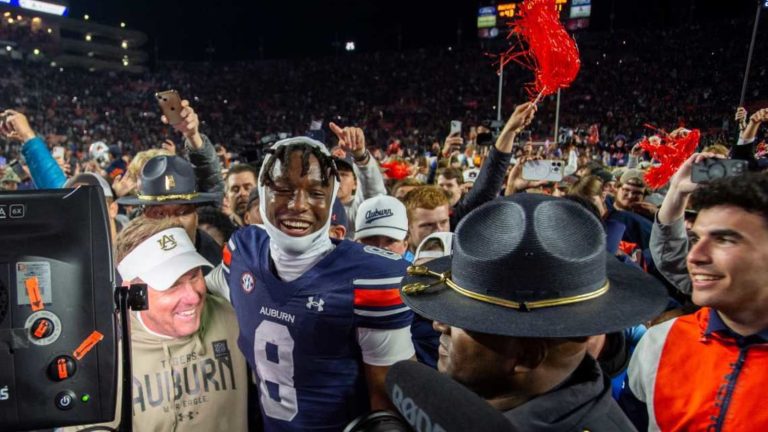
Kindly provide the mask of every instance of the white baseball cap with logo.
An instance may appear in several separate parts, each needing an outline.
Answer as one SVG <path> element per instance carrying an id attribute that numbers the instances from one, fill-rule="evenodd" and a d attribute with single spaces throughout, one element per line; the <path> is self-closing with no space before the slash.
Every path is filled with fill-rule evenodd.
<path id="1" fill-rule="evenodd" d="M 355 221 L 355 240 L 373 236 L 382 235 L 397 240 L 404 240 L 408 232 L 408 222 L 406 209 L 403 203 L 391 196 L 384 195 L 381 195 L 365 200 L 358 208 Z"/>
<path id="2" fill-rule="evenodd" d="M 479 174 L 480 170 L 475 168 L 471 168 L 473 169 L 468 169 L 463 172 L 463 177 L 464 183 L 474 183 L 476 180 Z"/>
<path id="3" fill-rule="evenodd" d="M 453 245 L 454 233 L 450 232 L 435 232 L 424 238 L 418 247 L 414 259 L 414 263 L 422 259 L 430 259 L 430 260 L 452 255 L 453 251 Z M 427 248 L 428 245 L 433 247 Z"/>
<path id="4" fill-rule="evenodd" d="M 209 261 L 199 254 L 183 228 L 170 228 L 157 233 L 144 241 L 127 255 L 118 265 L 118 271 L 124 281 L 130 281 L 138 277 L 151 288 L 161 292 L 171 288 L 177 280 L 186 273 L 196 267 L 213 267 Z"/>

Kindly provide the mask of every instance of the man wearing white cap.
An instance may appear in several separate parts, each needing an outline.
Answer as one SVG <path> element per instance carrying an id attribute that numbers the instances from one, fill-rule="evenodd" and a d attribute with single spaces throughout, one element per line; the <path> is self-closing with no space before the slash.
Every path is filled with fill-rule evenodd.
<path id="1" fill-rule="evenodd" d="M 463 194 L 467 194 L 473 187 L 476 181 L 479 174 L 480 170 L 476 168 L 472 168 L 463 171 L 463 182 L 461 186 Z"/>
<path id="2" fill-rule="evenodd" d="M 378 247 L 404 256 L 407 261 L 412 262 L 412 254 L 409 255 L 407 238 L 408 234 L 408 220 L 405 205 L 399 200 L 391 196 L 380 195 L 366 200 L 359 206 L 355 220 L 355 241 L 367 245 Z"/>
<path id="3" fill-rule="evenodd" d="M 116 259 L 124 285 L 147 283 L 149 310 L 131 312 L 131 341 L 133 385 L 133 426 L 135 430 L 243 431 L 247 430 L 247 374 L 244 358 L 237 348 L 238 327 L 234 311 L 225 300 L 207 294 L 201 268 L 212 265 L 196 251 L 183 226 L 166 219 L 139 217 L 130 222 L 118 235 Z"/>

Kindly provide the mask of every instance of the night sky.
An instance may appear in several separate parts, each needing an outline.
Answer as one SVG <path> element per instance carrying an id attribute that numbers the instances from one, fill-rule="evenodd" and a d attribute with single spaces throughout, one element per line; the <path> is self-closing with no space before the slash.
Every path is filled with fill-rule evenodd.
<path id="1" fill-rule="evenodd" d="M 156 45 L 161 60 L 232 60 L 332 55 L 342 49 L 346 40 L 354 40 L 358 51 L 365 52 L 371 51 L 445 46 L 476 43 L 476 9 L 491 2 L 459 0 L 439 2 L 427 0 L 309 0 L 305 1 L 165 0 L 70 0 L 70 17 L 80 19 L 87 12 L 93 21 L 113 25 L 126 20 L 128 27 L 142 30 L 151 37 L 144 49 L 152 53 Z M 676 26 L 694 19 L 714 25 L 720 20 L 740 17 L 752 21 L 756 4 L 754 0 L 708 1 L 678 0 L 592 0 L 592 30 L 607 30 L 613 21 L 614 28 L 631 28 L 644 31 L 650 28 Z"/>

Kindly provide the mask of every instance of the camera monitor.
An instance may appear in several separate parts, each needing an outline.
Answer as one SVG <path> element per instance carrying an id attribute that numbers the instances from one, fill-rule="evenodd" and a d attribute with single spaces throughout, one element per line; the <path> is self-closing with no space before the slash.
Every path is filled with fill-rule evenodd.
<path id="1" fill-rule="evenodd" d="M 76 189 L 6 192 L 0 194 L 0 325 L 0 431 L 39 429 L 111 421 L 115 415 L 117 379 L 116 322 L 114 294 L 114 275 L 105 200 L 101 188 L 85 186 Z"/>

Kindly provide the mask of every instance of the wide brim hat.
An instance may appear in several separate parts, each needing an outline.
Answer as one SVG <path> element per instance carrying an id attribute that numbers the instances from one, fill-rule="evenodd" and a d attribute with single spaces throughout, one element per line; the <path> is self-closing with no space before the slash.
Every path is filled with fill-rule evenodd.
<path id="1" fill-rule="evenodd" d="M 140 172 L 139 191 L 137 195 L 123 197 L 117 200 L 117 204 L 138 206 L 147 205 L 162 205 L 215 203 L 221 200 L 221 195 L 214 193 L 198 192 L 194 170 L 191 164 L 181 157 L 161 155 L 148 160 Z"/>
<path id="2" fill-rule="evenodd" d="M 478 208 L 465 217 L 456 229 L 453 256 L 433 260 L 426 265 L 410 267 L 402 282 L 401 295 L 405 303 L 417 313 L 429 319 L 474 332 L 516 337 L 557 338 L 590 336 L 617 331 L 648 321 L 661 313 L 667 304 L 666 290 L 660 282 L 638 269 L 622 263 L 605 251 L 605 234 L 597 219 L 577 203 L 564 199 L 535 194 L 516 194 L 509 198 L 492 201 Z"/>

